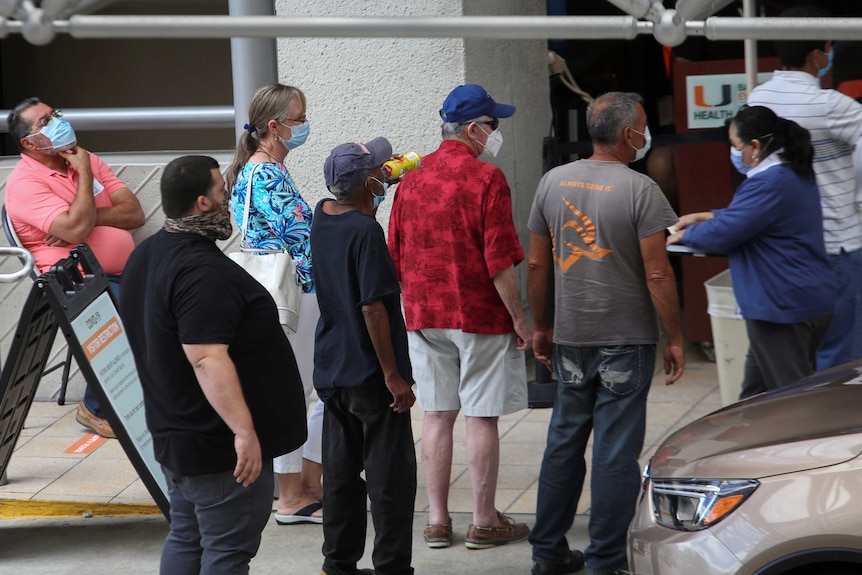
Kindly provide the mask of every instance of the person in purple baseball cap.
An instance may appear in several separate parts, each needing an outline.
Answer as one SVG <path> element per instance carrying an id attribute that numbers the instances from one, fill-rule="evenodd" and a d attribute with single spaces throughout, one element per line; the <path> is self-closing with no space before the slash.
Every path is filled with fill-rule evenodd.
<path id="1" fill-rule="evenodd" d="M 313 273 L 321 315 L 316 332 L 314 358 L 314 385 L 320 398 L 325 402 L 323 447 L 324 533 L 322 574 L 329 575 L 350 575 L 361 573 L 412 574 L 412 528 L 416 485 L 416 458 L 409 410 L 415 402 L 412 373 L 398 280 L 381 226 L 373 215 L 385 197 L 387 185 L 381 165 L 392 157 L 392 146 L 381 136 L 365 143 L 344 143 L 332 149 L 324 164 L 325 185 L 336 198 L 320 200 L 315 210 L 310 242 L 315 256 Z M 366 536 L 366 493 L 371 502 L 371 511 L 376 535 L 372 558 L 375 569 L 357 569 L 356 564 L 363 554 Z"/>

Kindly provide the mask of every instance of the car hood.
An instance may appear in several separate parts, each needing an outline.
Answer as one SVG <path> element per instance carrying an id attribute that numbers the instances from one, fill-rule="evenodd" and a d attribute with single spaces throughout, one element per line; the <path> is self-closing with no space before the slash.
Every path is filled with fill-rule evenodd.
<path id="1" fill-rule="evenodd" d="M 674 432 L 657 451 L 651 463 L 650 475 L 655 478 L 698 478 L 711 479 L 758 478 L 837 464 L 854 458 L 862 452 L 862 362 L 853 362 L 806 378 L 793 385 L 734 404 L 704 417 Z"/>

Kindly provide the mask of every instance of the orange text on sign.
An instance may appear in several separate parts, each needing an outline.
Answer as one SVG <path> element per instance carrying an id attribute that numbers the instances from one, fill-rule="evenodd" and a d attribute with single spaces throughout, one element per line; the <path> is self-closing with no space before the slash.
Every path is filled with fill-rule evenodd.
<path id="1" fill-rule="evenodd" d="M 116 337 L 122 333 L 122 329 L 117 318 L 113 316 L 101 330 L 86 341 L 82 346 L 88 360 L 91 360 Z"/>

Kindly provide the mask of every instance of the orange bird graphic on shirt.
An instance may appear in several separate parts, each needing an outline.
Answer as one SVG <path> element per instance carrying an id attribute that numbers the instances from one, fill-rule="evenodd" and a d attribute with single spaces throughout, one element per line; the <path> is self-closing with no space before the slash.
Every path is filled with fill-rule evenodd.
<path id="1" fill-rule="evenodd" d="M 551 236 L 554 248 L 554 259 L 559 265 L 563 271 L 567 271 L 582 256 L 594 259 L 600 259 L 613 251 L 595 245 L 595 226 L 589 218 L 564 198 L 562 198 L 567 207 L 573 212 L 575 218 L 566 222 L 561 229 L 561 234 L 567 228 L 573 228 L 579 235 L 585 245 L 582 247 L 564 239 L 563 242 L 571 251 L 565 259 L 558 255 L 556 247 L 556 239 L 552 231 Z"/>

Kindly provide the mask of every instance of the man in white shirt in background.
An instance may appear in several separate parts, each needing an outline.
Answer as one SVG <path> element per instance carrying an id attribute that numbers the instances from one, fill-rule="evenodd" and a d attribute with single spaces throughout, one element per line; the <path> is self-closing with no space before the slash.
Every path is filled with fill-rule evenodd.
<path id="1" fill-rule="evenodd" d="M 814 151 L 814 167 L 821 198 L 826 249 L 837 278 L 838 297 L 833 319 L 817 353 L 817 369 L 821 370 L 862 357 L 862 208 L 862 189 L 857 184 L 854 168 L 853 151 L 862 136 L 862 104 L 835 90 L 820 89 L 820 79 L 830 70 L 832 62 L 832 41 L 789 40 L 775 42 L 775 48 L 784 69 L 774 71 L 772 79 L 754 89 L 749 96 L 747 104 L 768 107 L 780 116 L 796 122 L 810 132 Z M 784 11 L 779 16 L 812 18 L 830 16 L 827 11 L 819 7 L 798 6 Z M 765 133 L 760 139 L 769 138 Z"/>

